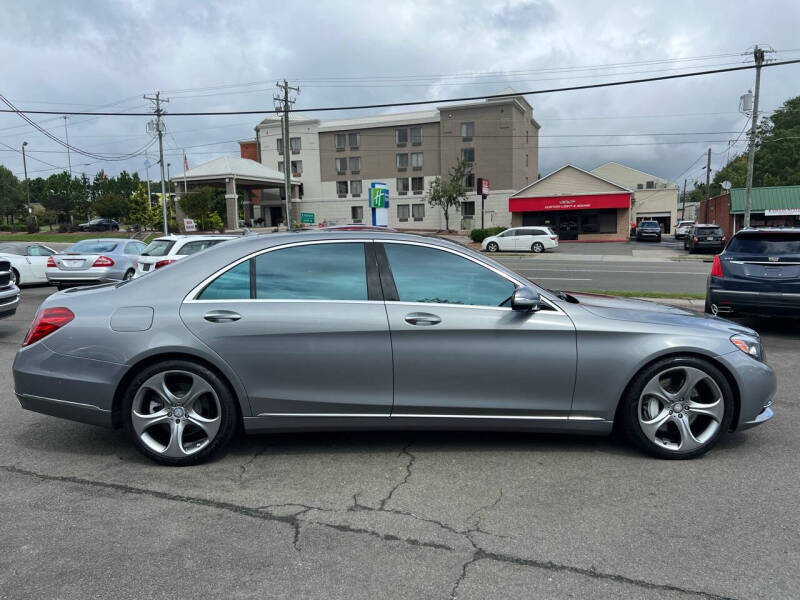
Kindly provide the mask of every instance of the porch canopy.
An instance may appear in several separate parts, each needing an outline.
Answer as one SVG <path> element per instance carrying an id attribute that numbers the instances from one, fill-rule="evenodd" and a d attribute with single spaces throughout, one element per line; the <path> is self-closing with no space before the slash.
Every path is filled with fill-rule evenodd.
<path id="1" fill-rule="evenodd" d="M 193 188 L 208 186 L 215 187 L 226 187 L 226 222 L 229 229 L 238 228 L 237 188 L 244 191 L 244 209 L 245 221 L 252 219 L 252 190 L 282 189 L 284 185 L 284 174 L 253 160 L 229 156 L 222 156 L 184 172 L 171 176 L 170 181 L 176 185 L 178 209 L 180 213 L 179 203 L 180 193 L 187 193 Z M 291 198 L 297 198 L 300 184 L 300 180 L 291 178 Z"/>

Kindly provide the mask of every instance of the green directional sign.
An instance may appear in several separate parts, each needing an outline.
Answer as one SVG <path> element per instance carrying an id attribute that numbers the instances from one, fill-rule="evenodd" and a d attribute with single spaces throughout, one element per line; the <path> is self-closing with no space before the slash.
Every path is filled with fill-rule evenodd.
<path id="1" fill-rule="evenodd" d="M 303 212 L 300 216 L 301 216 L 301 223 L 306 224 L 313 224 L 315 221 L 315 214 L 313 213 L 307 213 Z"/>
<path id="2" fill-rule="evenodd" d="M 375 187 L 370 189 L 370 208 L 382 208 L 387 206 L 388 202 L 388 189 L 384 188 L 379 188 Z"/>

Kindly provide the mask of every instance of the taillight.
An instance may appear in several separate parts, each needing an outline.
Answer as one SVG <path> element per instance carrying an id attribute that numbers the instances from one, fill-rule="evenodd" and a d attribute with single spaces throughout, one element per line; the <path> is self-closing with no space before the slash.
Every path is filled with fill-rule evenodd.
<path id="1" fill-rule="evenodd" d="M 721 278 L 724 277 L 723 273 L 721 259 L 719 254 L 714 257 L 711 273 L 712 276 Z"/>
<path id="2" fill-rule="evenodd" d="M 114 262 L 111 258 L 101 255 L 94 262 L 92 266 L 95 267 L 107 267 L 114 266 Z"/>
<path id="3" fill-rule="evenodd" d="M 56 268 L 57 265 L 56 264 L 52 256 L 49 256 L 47 260 L 47 262 L 46 266 Z"/>
<path id="4" fill-rule="evenodd" d="M 162 260 L 155 263 L 155 270 L 173 263 L 176 260 L 172 259 L 164 259 L 166 260 Z"/>
<path id="5" fill-rule="evenodd" d="M 696 243 L 697 241 L 698 243 L 698 239 L 697 236 L 693 236 L 692 240 Z"/>
<path id="6" fill-rule="evenodd" d="M 550 236 L 550 239 L 554 241 L 558 239 L 557 236 Z"/>
<path id="7" fill-rule="evenodd" d="M 68 308 L 62 307 L 55 307 L 42 310 L 37 313 L 31 326 L 22 344 L 23 347 L 34 343 L 49 335 L 70 322 L 74 319 L 74 314 Z"/>

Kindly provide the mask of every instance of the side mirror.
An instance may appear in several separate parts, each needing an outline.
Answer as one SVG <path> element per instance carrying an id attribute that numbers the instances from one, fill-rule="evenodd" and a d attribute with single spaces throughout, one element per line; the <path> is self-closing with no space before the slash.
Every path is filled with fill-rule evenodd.
<path id="1" fill-rule="evenodd" d="M 511 307 L 514 311 L 527 312 L 534 312 L 540 310 L 540 294 L 530 287 L 520 287 L 515 290 L 512 296 L 511 303 Z"/>

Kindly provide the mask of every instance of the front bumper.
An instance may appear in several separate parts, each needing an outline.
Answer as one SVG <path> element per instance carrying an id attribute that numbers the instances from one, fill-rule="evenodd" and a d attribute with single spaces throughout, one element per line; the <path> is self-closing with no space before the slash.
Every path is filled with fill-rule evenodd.
<path id="1" fill-rule="evenodd" d="M 0 318 L 4 318 L 9 317 L 15 314 L 20 301 L 19 290 L 14 284 L 8 289 L 0 292 Z"/>
<path id="2" fill-rule="evenodd" d="M 767 421 L 773 416 L 772 405 L 777 388 L 777 379 L 774 371 L 768 364 L 754 359 L 738 349 L 730 353 L 717 357 L 734 377 L 739 391 L 739 414 L 737 422 L 733 424 L 735 429 L 745 429 L 753 427 Z"/>
<path id="3" fill-rule="evenodd" d="M 113 426 L 112 409 L 117 386 L 127 369 L 125 365 L 65 355 L 54 352 L 40 341 L 18 351 L 12 369 L 14 381 L 15 393 L 22 407 L 29 410 L 76 421 L 109 427 Z"/>

